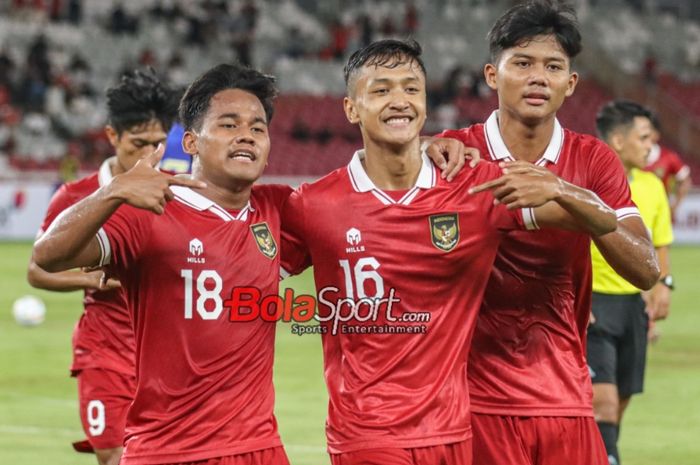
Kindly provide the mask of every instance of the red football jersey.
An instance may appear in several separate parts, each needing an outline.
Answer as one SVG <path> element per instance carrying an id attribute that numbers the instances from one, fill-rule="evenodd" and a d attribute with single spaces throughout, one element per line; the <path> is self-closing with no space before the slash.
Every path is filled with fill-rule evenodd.
<path id="1" fill-rule="evenodd" d="M 90 289 L 85 291 L 83 300 L 84 310 L 74 330 L 73 337 L 73 359 L 71 368 L 73 372 L 88 368 L 97 368 L 113 370 L 126 375 L 134 376 L 135 343 L 129 314 L 126 308 L 126 302 L 121 289 L 109 291 L 98 291 Z M 59 188 L 52 198 L 39 234 L 43 233 L 61 212 L 94 192 L 101 186 L 110 182 L 112 178 L 109 162 L 107 159 L 101 166 L 98 172 L 80 180 L 65 184 Z"/>
<path id="2" fill-rule="evenodd" d="M 667 192 L 669 192 L 673 181 L 682 181 L 690 175 L 690 170 L 689 166 L 685 164 L 677 153 L 667 148 L 656 144 L 652 148 L 648 156 L 646 170 L 654 173 L 662 180 Z"/>
<path id="3" fill-rule="evenodd" d="M 375 187 L 362 166 L 360 150 L 346 168 L 342 168 L 292 194 L 283 215 L 282 269 L 294 275 L 313 262 L 324 354 L 325 376 L 329 394 L 329 413 L 326 427 L 329 451 L 334 454 L 374 448 L 410 448 L 457 442 L 471 437 L 466 369 L 467 355 L 475 319 L 503 231 L 533 226 L 531 210 L 508 211 L 503 205 L 494 205 L 491 193 L 468 195 L 467 189 L 502 175 L 499 167 L 484 162 L 471 170 L 463 170 L 451 184 L 443 180 L 425 155 L 416 185 L 397 199 Z M 463 275 L 469 276 L 469 286 L 458 286 Z"/>
<path id="4" fill-rule="evenodd" d="M 228 211 L 193 190 L 176 186 L 171 188 L 176 196 L 160 215 L 126 206 L 120 208 L 98 234 L 104 261 L 114 268 L 125 289 L 135 331 L 137 388 L 128 416 L 122 465 L 187 462 L 248 452 L 281 445 L 273 412 L 274 396 L 272 377 L 275 324 L 258 318 L 248 322 L 232 322 L 224 308 L 235 287 L 255 286 L 263 296 L 278 293 L 280 209 L 292 190 L 286 186 L 255 186 L 249 204 L 240 211 Z"/>
<path id="5" fill-rule="evenodd" d="M 473 412 L 502 415 L 543 416 L 592 416 L 592 387 L 585 357 L 586 331 L 590 314 L 591 280 L 590 237 L 585 234 L 560 230 L 546 230 L 534 235 L 516 231 L 508 234 L 501 243 L 486 290 L 483 304 L 477 323 L 470 355 L 468 375 Z M 564 180 L 593 191 L 622 218 L 639 213 L 631 200 L 629 187 L 621 162 L 608 146 L 594 137 L 563 129 L 557 120 L 550 144 L 537 164 L 546 167 Z M 480 149 L 484 158 L 494 160 L 514 160 L 499 132 L 497 116 L 495 111 L 484 125 L 475 125 L 469 128 L 442 132 L 442 136 L 455 138 L 470 146 Z M 466 273 L 466 279 L 471 281 L 473 275 Z"/>

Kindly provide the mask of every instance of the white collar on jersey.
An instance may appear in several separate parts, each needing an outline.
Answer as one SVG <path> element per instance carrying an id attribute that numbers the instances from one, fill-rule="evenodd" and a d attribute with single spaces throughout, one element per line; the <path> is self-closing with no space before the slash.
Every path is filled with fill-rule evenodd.
<path id="1" fill-rule="evenodd" d="M 430 160 L 424 152 L 421 153 L 422 165 L 416 183 L 399 201 L 396 201 L 376 186 L 368 176 L 362 164 L 362 160 L 365 156 L 364 149 L 357 150 L 347 168 L 353 189 L 357 192 L 365 193 L 370 192 L 381 201 L 384 205 L 397 204 L 408 205 L 418 193 L 419 189 L 429 189 L 435 186 L 436 182 L 436 177 L 435 168 Z"/>
<path id="2" fill-rule="evenodd" d="M 213 201 L 187 187 L 181 186 L 171 186 L 170 189 L 175 196 L 176 200 L 193 209 L 200 211 L 208 210 L 218 216 L 225 221 L 231 221 L 235 220 L 242 221 L 246 221 L 248 216 L 248 212 L 255 211 L 249 201 L 246 205 L 235 217 L 222 207 L 217 204 Z"/>
<path id="3" fill-rule="evenodd" d="M 110 183 L 113 177 L 111 169 L 111 164 L 112 160 L 116 160 L 116 157 L 111 157 L 105 160 L 104 160 L 100 167 L 98 171 L 98 182 L 99 186 L 104 186 Z"/>
<path id="4" fill-rule="evenodd" d="M 654 144 L 651 149 L 648 155 L 647 160 L 647 166 L 651 165 L 656 162 L 659 158 L 660 157 L 661 149 L 659 144 Z"/>
<path id="5" fill-rule="evenodd" d="M 484 126 L 487 144 L 490 155 L 493 160 L 516 160 L 509 151 L 501 135 L 498 120 L 498 110 L 495 110 L 489 117 Z M 541 158 L 535 164 L 543 166 L 547 161 L 556 164 L 559 158 L 564 142 L 564 130 L 559 122 L 555 117 L 554 124 L 554 130 L 549 144 Z"/>

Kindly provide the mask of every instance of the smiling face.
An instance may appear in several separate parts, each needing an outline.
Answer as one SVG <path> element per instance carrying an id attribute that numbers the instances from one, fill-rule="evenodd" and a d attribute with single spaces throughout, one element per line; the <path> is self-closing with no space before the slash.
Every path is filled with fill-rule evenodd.
<path id="1" fill-rule="evenodd" d="M 573 94 L 578 78 L 578 74 L 570 72 L 570 60 L 553 34 L 533 37 L 513 47 L 503 50 L 495 64 L 486 64 L 484 71 L 487 84 L 498 93 L 499 109 L 508 113 L 528 125 L 538 124 L 552 118 L 561 106 L 565 98 Z"/>
<path id="2" fill-rule="evenodd" d="M 211 98 L 209 107 L 198 130 L 186 131 L 183 140 L 183 146 L 186 152 L 200 158 L 197 169 L 201 172 L 202 178 L 220 186 L 225 186 L 233 184 L 250 184 L 259 179 L 267 163 L 270 147 L 270 142 L 265 111 L 260 101 L 255 95 L 240 89 L 227 89 L 217 93 Z"/>
<path id="3" fill-rule="evenodd" d="M 359 124 L 366 146 L 368 143 L 397 147 L 403 146 L 417 140 L 426 118 L 426 88 L 425 76 L 416 62 L 409 61 L 399 64 L 389 63 L 392 67 L 366 65 L 359 69 L 350 88 L 350 95 L 343 100 L 347 119 L 354 124 Z"/>

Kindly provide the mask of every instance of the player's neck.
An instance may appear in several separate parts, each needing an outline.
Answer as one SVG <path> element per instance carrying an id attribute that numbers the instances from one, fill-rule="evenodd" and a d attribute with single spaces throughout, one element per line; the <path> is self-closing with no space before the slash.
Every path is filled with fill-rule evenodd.
<path id="1" fill-rule="evenodd" d="M 126 171 L 120 163 L 116 156 L 113 156 L 107 160 L 108 165 L 110 169 L 111 175 L 114 176 L 125 173 Z"/>
<path id="2" fill-rule="evenodd" d="M 626 174 L 627 178 L 630 178 L 632 170 L 635 167 L 633 166 L 623 162 L 623 167 Z"/>
<path id="3" fill-rule="evenodd" d="M 502 110 L 498 112 L 498 119 L 500 134 L 506 146 L 513 157 L 518 160 L 527 161 L 533 163 L 540 159 L 546 150 L 552 138 L 555 120 L 554 116 L 535 125 L 528 125 L 507 112 Z"/>
<path id="4" fill-rule="evenodd" d="M 375 144 L 369 141 L 365 141 L 365 156 L 363 160 L 363 166 L 368 176 L 379 189 L 386 190 L 397 190 L 408 189 L 414 186 L 417 180 L 422 164 L 420 152 L 420 141 L 417 137 L 414 141 L 400 147 Z"/>
<path id="5" fill-rule="evenodd" d="M 203 189 L 198 189 L 197 192 L 211 200 L 223 208 L 230 210 L 239 210 L 244 208 L 249 202 L 253 184 L 248 182 L 244 183 L 231 183 L 224 186 L 218 185 L 211 180 L 207 179 L 203 179 L 193 176 L 196 179 L 200 179 L 207 183 L 207 187 Z"/>

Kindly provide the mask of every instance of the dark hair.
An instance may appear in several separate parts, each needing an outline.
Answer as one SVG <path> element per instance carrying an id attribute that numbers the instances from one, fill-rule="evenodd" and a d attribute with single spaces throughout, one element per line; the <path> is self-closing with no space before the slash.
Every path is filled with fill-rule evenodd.
<path id="1" fill-rule="evenodd" d="M 240 89 L 254 95 L 260 100 L 266 115 L 268 125 L 273 117 L 273 100 L 277 94 L 273 77 L 239 64 L 220 64 L 209 70 L 195 80 L 187 89 L 180 102 L 179 113 L 181 121 L 185 130 L 199 129 L 205 115 L 209 108 L 212 97 L 219 92 L 230 89 Z"/>
<path id="2" fill-rule="evenodd" d="M 596 116 L 596 125 L 599 135 L 602 139 L 607 140 L 611 134 L 620 128 L 629 129 L 634 123 L 635 118 L 642 117 L 651 119 L 652 115 L 648 109 L 641 105 L 631 101 L 621 100 L 616 100 L 608 103 L 603 106 Z"/>
<path id="3" fill-rule="evenodd" d="M 581 51 L 581 36 L 574 7 L 551 0 L 532 0 L 518 5 L 511 8 L 498 19 L 488 34 L 489 46 L 492 62 L 497 62 L 501 53 L 505 50 L 521 44 L 537 36 L 552 34 L 571 60 Z"/>
<path id="4" fill-rule="evenodd" d="M 177 108 L 178 102 L 176 92 L 164 83 L 160 81 L 153 69 L 149 68 L 145 70 L 133 70 L 125 72 L 121 77 L 119 83 L 106 91 L 108 114 L 108 123 L 120 134 L 124 131 L 135 126 L 143 124 L 156 119 L 167 133 L 177 116 Z"/>
<path id="5" fill-rule="evenodd" d="M 657 132 L 661 132 L 662 128 L 661 127 L 661 123 L 659 119 L 657 114 L 653 112 L 651 112 L 650 116 L 650 120 L 653 127 Z"/>
<path id="6" fill-rule="evenodd" d="M 425 76 L 427 76 L 425 66 L 420 56 L 422 52 L 422 48 L 419 43 L 412 39 L 404 40 L 386 39 L 373 42 L 366 46 L 354 52 L 350 57 L 344 68 L 344 78 L 347 87 L 353 75 L 361 68 L 366 65 L 371 66 L 393 68 L 407 63 L 414 62 L 419 66 Z"/>

